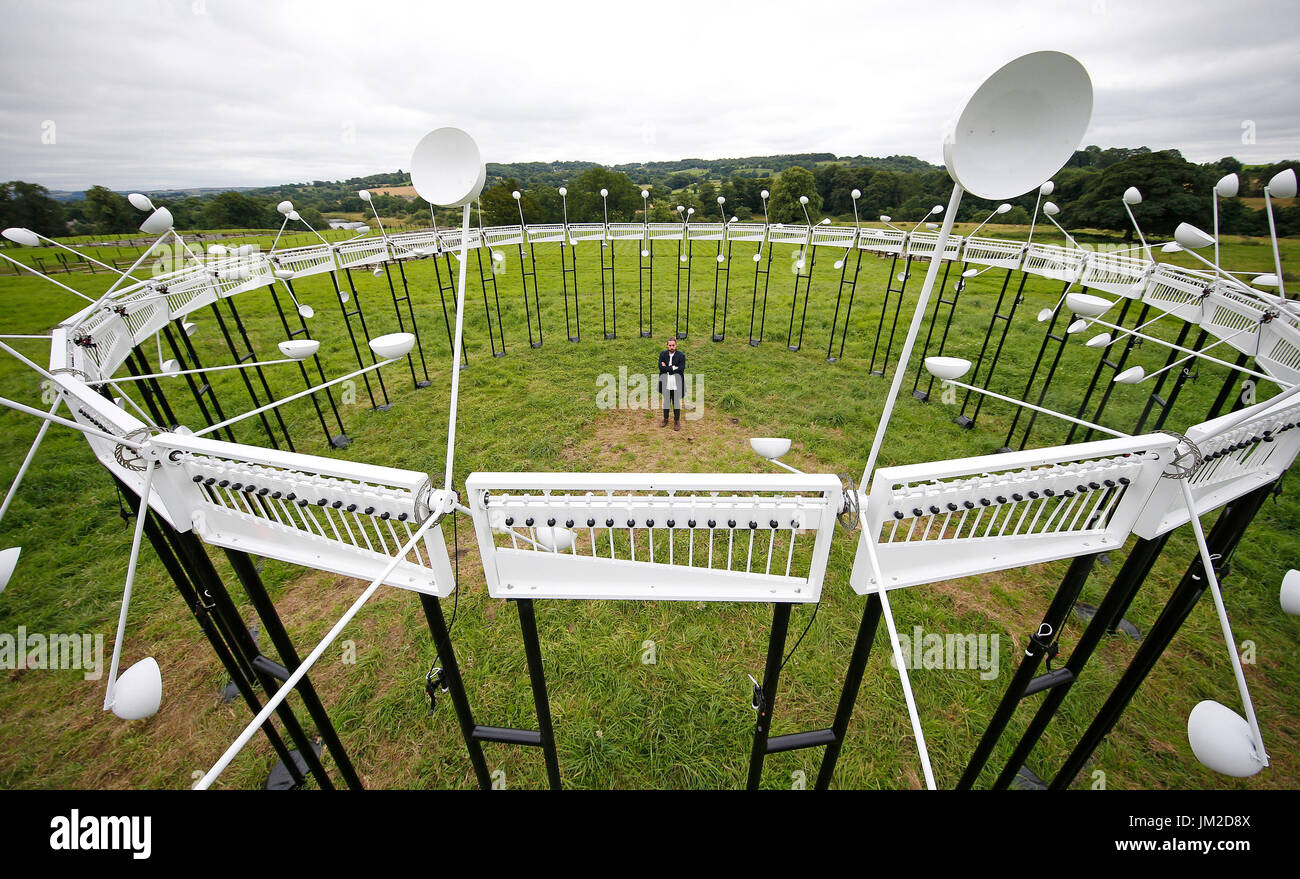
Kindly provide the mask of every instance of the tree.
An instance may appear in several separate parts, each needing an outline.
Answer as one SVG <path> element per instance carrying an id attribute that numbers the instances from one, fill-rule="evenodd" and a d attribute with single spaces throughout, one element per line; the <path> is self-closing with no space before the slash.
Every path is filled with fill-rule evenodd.
<path id="1" fill-rule="evenodd" d="M 859 204 L 859 211 L 865 218 L 874 219 L 880 214 L 887 214 L 896 210 L 908 197 L 908 181 L 904 175 L 891 171 L 877 171 L 864 191 Z"/>
<path id="2" fill-rule="evenodd" d="M 807 196 L 809 200 L 807 207 L 809 216 L 815 223 L 820 217 L 822 198 L 817 189 L 814 174 L 801 166 L 792 166 L 779 174 L 772 188 L 769 204 L 770 220 L 775 223 L 793 223 L 802 224 L 806 222 L 805 216 L 799 200 L 803 196 Z"/>
<path id="3" fill-rule="evenodd" d="M 600 194 L 602 188 L 608 190 L 608 216 L 610 222 L 631 222 L 638 214 L 642 207 L 640 191 L 626 174 L 598 167 L 593 167 L 583 172 L 567 189 L 570 222 L 604 222 L 604 202 Z"/>
<path id="4" fill-rule="evenodd" d="M 215 196 L 204 210 L 204 221 L 208 228 L 217 229 L 255 229 L 266 228 L 273 222 L 271 215 L 273 211 L 269 204 L 256 200 L 238 192 L 228 191 Z"/>
<path id="5" fill-rule="evenodd" d="M 522 194 L 518 205 L 513 197 L 513 192 L 521 189 L 517 179 L 510 177 L 490 187 L 485 188 L 480 195 L 480 200 L 484 225 L 491 226 L 515 225 L 519 223 L 519 211 L 520 205 L 524 206 L 526 219 L 534 214 L 532 200 Z"/>
<path id="6" fill-rule="evenodd" d="M 44 236 L 55 237 L 66 233 L 62 206 L 49 196 L 47 189 L 43 186 L 22 181 L 11 181 L 0 185 L 0 227 L 24 227 Z"/>
<path id="7" fill-rule="evenodd" d="M 1096 182 L 1074 202 L 1062 204 L 1061 224 L 1070 227 L 1091 227 L 1126 231 L 1126 240 L 1132 240 L 1132 226 L 1124 209 L 1121 197 L 1129 186 L 1137 187 L 1144 200 L 1131 208 L 1145 234 L 1171 235 L 1178 224 L 1185 221 L 1206 229 L 1210 222 L 1210 190 L 1215 178 L 1201 167 L 1186 161 L 1176 149 L 1157 152 L 1139 152 L 1107 168 Z"/>
<path id="8" fill-rule="evenodd" d="M 1028 211 L 1022 207 L 1017 205 L 999 218 L 995 218 L 994 222 L 1007 225 L 1022 225 L 1026 226 L 1030 224 L 1031 218 Z"/>
<path id="9" fill-rule="evenodd" d="M 96 185 L 87 190 L 84 208 L 84 214 L 96 233 L 124 233 L 136 231 L 140 222 L 137 218 L 137 213 L 125 197 L 105 187 Z"/>

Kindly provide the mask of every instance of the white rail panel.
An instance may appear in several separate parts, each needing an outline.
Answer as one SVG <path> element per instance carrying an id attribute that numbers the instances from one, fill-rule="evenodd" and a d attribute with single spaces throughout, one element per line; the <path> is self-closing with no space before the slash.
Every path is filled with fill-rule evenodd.
<path id="1" fill-rule="evenodd" d="M 577 241 L 600 240 L 605 240 L 605 227 L 603 223 L 571 223 L 569 226 L 569 232 L 571 240 Z"/>
<path id="2" fill-rule="evenodd" d="M 432 492 L 426 474 L 262 448 L 167 432 L 151 439 L 161 465 L 153 483 L 169 509 L 188 513 L 188 523 L 205 542 L 369 581 L 378 576 L 400 547 L 410 540 L 414 529 L 440 504 L 441 492 Z M 440 525 L 432 527 L 384 582 L 391 586 L 438 596 L 450 595 L 455 585 Z"/>
<path id="3" fill-rule="evenodd" d="M 1280 403 L 1266 401 L 1250 407 L 1254 414 L 1244 423 L 1229 432 L 1205 440 L 1230 419 L 1241 417 L 1241 412 L 1233 413 L 1193 426 L 1186 431 L 1186 437 L 1198 445 L 1204 462 L 1188 477 L 1198 515 L 1203 515 L 1279 477 L 1290 467 L 1300 449 L 1300 401 L 1292 400 Z M 1157 487 L 1134 524 L 1134 532 L 1146 539 L 1157 537 L 1189 521 L 1185 500 L 1176 479 L 1164 479 Z"/>
<path id="4" fill-rule="evenodd" d="M 1020 241 L 975 237 L 969 237 L 963 240 L 965 245 L 961 259 L 975 265 L 992 266 L 1013 269 L 1019 266 L 1024 247 Z"/>
<path id="5" fill-rule="evenodd" d="M 738 222 L 729 224 L 728 233 L 728 239 L 735 241 L 750 241 L 756 242 L 764 240 L 766 228 L 763 223 L 743 223 Z"/>
<path id="6" fill-rule="evenodd" d="M 1118 548 L 1125 542 L 1136 518 L 1172 457 L 1176 439 L 1162 433 L 1147 436 L 880 469 L 875 473 L 866 505 L 866 529 L 860 541 L 849 583 L 862 595 L 877 590 L 864 541 L 874 540 L 886 587 L 890 589 L 980 574 Z"/>
<path id="7" fill-rule="evenodd" d="M 355 241 L 342 243 L 334 245 L 341 266 L 347 268 L 382 263 L 389 258 L 387 246 L 382 238 L 364 238 Z"/>
<path id="8" fill-rule="evenodd" d="M 901 254 L 906 240 L 906 233 L 890 229 L 862 228 L 859 237 L 859 248 L 887 254 Z"/>
<path id="9" fill-rule="evenodd" d="M 839 479 L 823 475 L 552 473 L 473 473 L 466 484 L 490 594 L 495 597 L 534 598 L 806 602 L 819 600 L 835 519 L 843 504 Z"/>
<path id="10" fill-rule="evenodd" d="M 324 273 L 336 268 L 333 249 L 322 244 L 274 251 L 270 257 L 275 275 L 287 279 Z"/>

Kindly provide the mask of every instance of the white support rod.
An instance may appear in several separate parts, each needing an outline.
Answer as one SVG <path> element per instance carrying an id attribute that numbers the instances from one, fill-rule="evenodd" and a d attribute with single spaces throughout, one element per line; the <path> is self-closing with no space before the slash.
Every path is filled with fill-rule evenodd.
<path id="1" fill-rule="evenodd" d="M 444 489 L 449 492 L 453 491 L 452 480 L 454 458 L 460 367 L 461 360 L 467 262 L 468 241 L 470 226 L 470 206 L 468 202 L 463 208 L 460 246 L 456 317 L 456 325 L 453 352 L 446 461 L 445 466 Z"/>
<path id="2" fill-rule="evenodd" d="M 1265 185 L 1264 190 L 1266 205 L 1266 211 L 1269 223 L 1271 243 L 1275 262 L 1275 270 L 1278 281 L 1278 289 L 1280 297 L 1284 300 L 1286 299 L 1284 281 L 1271 198 L 1269 188 Z"/>
<path id="3" fill-rule="evenodd" d="M 183 370 L 169 373 L 161 373 L 125 376 L 89 382 L 93 386 L 98 386 L 104 384 L 118 384 L 158 378 L 167 378 L 225 370 L 258 368 L 268 366 L 303 362 L 292 358 L 286 358 L 277 360 L 237 364 L 228 364 Z"/>
<path id="4" fill-rule="evenodd" d="M 40 445 L 51 423 L 47 420 L 43 420 L 36 437 L 17 473 L 12 484 L 0 506 L 0 521 L 2 521 L 23 479 L 26 472 L 35 456 Z M 64 393 L 61 388 L 57 393 L 53 404 L 48 414 L 53 416 L 62 403 Z"/>
<path id="5" fill-rule="evenodd" d="M 1033 234 L 1035 229 L 1043 194 L 1041 185 L 1037 193 L 1034 211 L 1031 217 L 1031 226 L 1024 246 L 1025 252 L 1032 243 Z"/>
<path id="6" fill-rule="evenodd" d="M 16 402 L 0 396 L 0 405 L 21 412 L 32 415 L 50 422 L 72 428 L 85 434 L 115 443 L 137 450 L 141 448 L 141 444 L 131 440 L 84 426 L 74 421 L 55 416 L 45 412 Z"/>
<path id="7" fill-rule="evenodd" d="M 186 243 L 181 235 L 172 229 L 170 233 L 190 257 L 201 267 L 205 265 L 203 261 Z"/>
<path id="8" fill-rule="evenodd" d="M 1249 332 L 1254 328 L 1250 328 L 1234 333 L 1206 346 L 1196 353 L 1187 355 L 1154 372 L 1145 374 L 1138 384 L 1167 372 L 1176 367 L 1193 359 L 1197 359 L 1207 351 L 1226 343 L 1232 339 Z"/>
<path id="9" fill-rule="evenodd" d="M 103 710 L 109 710 L 115 702 L 115 689 L 123 640 L 145 523 L 149 512 L 149 500 L 153 478 L 158 466 L 156 462 L 150 462 L 141 495 L 120 610 L 105 696 Z"/>
<path id="10" fill-rule="evenodd" d="M 1050 222 L 1056 227 L 1076 250 L 1081 249 L 1075 239 L 1049 214 L 1045 214 Z"/>
<path id="11" fill-rule="evenodd" d="M 167 237 L 172 232 L 169 230 L 160 236 L 142 252 L 138 259 L 127 269 L 125 273 L 121 273 L 120 277 L 97 299 L 92 301 L 97 305 L 107 300 L 123 281 L 152 253 L 153 249 Z"/>
<path id="12" fill-rule="evenodd" d="M 1136 334 L 1141 330 L 1161 320 L 1172 316 L 1172 312 L 1160 312 L 1153 318 L 1138 325 L 1132 329 L 1126 329 L 1111 338 L 1107 344 L 1108 348 L 1126 337 Z M 1112 328 L 1120 328 L 1116 324 L 1108 324 L 1101 322 L 1099 318 L 1093 318 L 1088 321 L 1090 325 L 1096 323 L 1100 323 L 1104 326 Z"/>
<path id="13" fill-rule="evenodd" d="M 895 664 L 898 671 L 924 777 L 928 789 L 933 791 L 937 788 L 919 715 L 907 670 L 907 659 L 903 654 L 891 608 L 873 536 L 864 510 L 860 509 L 859 514 L 862 531 L 862 539 L 867 548 L 867 554 L 885 620 Z"/>
<path id="14" fill-rule="evenodd" d="M 1215 264 L 1219 264 L 1220 260 L 1220 239 L 1219 226 L 1218 193 L 1217 184 L 1212 189 L 1213 228 L 1214 246 L 1214 260 Z"/>
<path id="15" fill-rule="evenodd" d="M 1094 423 L 1073 417 L 1056 411 L 1032 404 L 954 380 L 945 380 L 943 384 L 965 389 L 997 400 L 1005 402 L 1043 414 L 1048 415 L 1119 438 L 1128 438 L 1132 435 L 1119 432 Z"/>
<path id="16" fill-rule="evenodd" d="M 1188 479 L 1179 479 L 1189 517 L 1196 539 L 1204 571 L 1211 591 L 1238 689 L 1252 734 L 1257 757 L 1266 768 L 1269 764 L 1253 704 L 1249 692 L 1222 596 L 1213 562 L 1196 509 Z"/>
<path id="17" fill-rule="evenodd" d="M 96 303 L 96 300 L 66 285 L 47 275 L 35 268 L 29 266 L 0 252 L 0 259 L 3 259 L 18 267 L 23 269 L 91 303 Z"/>
<path id="18" fill-rule="evenodd" d="M 1153 261 L 1151 250 L 1139 225 L 1136 220 L 1134 215 L 1128 202 L 1121 199 L 1124 208 L 1138 236 L 1148 261 Z M 1216 251 L 1217 249 L 1217 212 L 1216 214 Z"/>
<path id="19" fill-rule="evenodd" d="M 937 277 L 941 260 L 940 256 L 944 251 L 963 192 L 960 185 L 954 184 L 947 211 L 936 242 L 934 255 L 929 264 L 904 344 L 899 354 L 891 384 L 859 486 L 867 486 L 874 469 L 888 425 L 920 327 L 926 313 L 926 308 Z"/>
<path id="20" fill-rule="evenodd" d="M 896 363 L 895 371 L 860 484 L 867 487 L 874 470 L 888 425 L 929 300 L 963 192 L 962 187 L 954 182 L 953 190 L 914 312 L 907 336 Z M 887 592 L 883 587 L 884 580 L 874 546 L 874 541 L 867 537 L 870 530 L 864 514 L 860 512 L 864 539 L 868 546 L 868 554 L 877 583 L 882 586 L 879 592 L 882 609 L 903 688 L 911 723 L 928 789 L 935 789 L 936 785 L 930 763 L 923 731 L 913 695 Z"/>
<path id="21" fill-rule="evenodd" d="M 384 360 L 329 381 L 314 386 L 246 412 L 193 433 L 194 436 L 203 436 L 214 432 L 233 424 L 283 405 L 345 381 L 351 380 L 364 374 L 397 362 L 400 358 Z"/>
<path id="22" fill-rule="evenodd" d="M 1242 367 L 1230 362 L 1207 355 L 1203 355 L 1194 349 L 1187 348 L 1168 341 L 1131 330 L 1126 334 L 1187 354 L 1195 355 L 1206 361 L 1226 367 L 1230 370 L 1262 379 L 1272 382 L 1283 388 L 1290 387 L 1286 382 L 1272 375 Z M 1094 318 L 1089 322 L 1113 329 L 1124 330 L 1121 326 Z"/>
<path id="23" fill-rule="evenodd" d="M 270 248 L 268 253 L 274 253 L 275 248 L 283 234 L 289 220 L 288 216 L 285 215 L 284 219 Z"/>
<path id="24" fill-rule="evenodd" d="M 346 626 L 423 536 L 439 519 L 435 516 L 429 516 L 416 530 L 409 541 L 397 551 L 382 571 L 340 618 L 317 646 L 290 675 L 279 689 L 267 702 L 262 709 L 193 789 L 206 790 L 279 706 Z"/>

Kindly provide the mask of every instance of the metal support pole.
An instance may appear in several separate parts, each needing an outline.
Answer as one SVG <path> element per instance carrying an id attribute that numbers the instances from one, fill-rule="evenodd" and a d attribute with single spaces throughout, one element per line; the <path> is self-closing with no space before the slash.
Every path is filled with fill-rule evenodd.
<path id="1" fill-rule="evenodd" d="M 437 597 L 420 593 L 420 599 L 443 673 L 443 679 L 449 690 L 475 775 L 481 789 L 490 789 L 492 782 L 481 744 L 473 735 L 475 723 L 446 623 Z"/>
<path id="2" fill-rule="evenodd" d="M 1068 788 L 1097 747 L 1118 721 L 1120 716 L 1208 587 L 1208 581 L 1198 552 L 1182 579 L 1100 711 L 1083 735 L 1049 786 L 1050 791 Z M 1220 560 L 1219 568 L 1226 567 L 1226 561 L 1238 544 L 1250 522 L 1276 484 L 1269 483 L 1233 501 L 1226 506 L 1206 538 L 1211 554 Z"/>
<path id="3" fill-rule="evenodd" d="M 546 686 L 545 675 L 532 599 L 516 599 L 527 662 L 549 785 L 552 790 L 560 790 L 561 784 L 557 754 Z"/>
<path id="4" fill-rule="evenodd" d="M 790 603 L 776 603 L 773 607 L 773 622 L 768 645 L 763 682 L 759 689 L 761 694 L 757 710 L 754 736 L 748 772 L 747 790 L 757 790 L 760 783 L 771 725 L 791 610 Z"/>
<path id="5" fill-rule="evenodd" d="M 1140 585 L 1167 539 L 1168 534 L 1153 540 L 1139 540 L 1067 660 L 1065 669 L 1068 675 L 1060 685 L 1051 688 L 1021 738 L 1015 750 L 995 782 L 993 789 L 1002 790 L 1008 787 L 1028 758 L 1106 632 L 1108 619 L 1118 620 L 1126 599 L 1131 600 L 1129 585 L 1133 570 L 1141 569 L 1141 577 L 1136 580 L 1133 591 Z"/>
<path id="6" fill-rule="evenodd" d="M 235 647 L 267 693 L 276 692 L 278 681 L 254 662 L 260 653 L 199 539 L 191 532 L 173 532 L 170 536 L 179 556 L 185 560 L 201 595 L 212 603 L 207 607 L 216 611 L 216 620 L 228 643 Z M 334 789 L 334 784 L 326 772 L 312 744 L 289 706 L 281 703 L 277 712 L 294 742 L 300 755 L 322 789 Z"/>
<path id="7" fill-rule="evenodd" d="M 226 549 L 225 553 L 264 626 L 266 632 L 289 672 L 295 672 L 301 664 L 301 660 L 263 584 L 260 576 L 248 555 L 242 551 Z M 337 735 L 328 715 L 308 676 L 304 676 L 296 687 L 323 740 L 333 756 L 341 774 L 351 789 L 360 789 L 364 787 Z"/>
<path id="8" fill-rule="evenodd" d="M 874 593 L 869 596 L 863 612 L 841 693 L 833 725 L 834 741 L 826 747 L 815 785 L 816 790 L 827 790 L 831 782 L 853 712 L 882 611 L 879 595 Z"/>
<path id="9" fill-rule="evenodd" d="M 171 528 L 150 510 L 144 524 L 145 534 L 220 661 L 254 716 L 262 709 L 252 685 L 255 679 L 254 670 L 241 664 L 238 651 L 227 643 L 222 633 L 209 614 L 210 608 L 204 605 L 199 597 L 201 591 L 193 581 L 181 560 L 168 544 L 163 530 Z M 287 768 L 295 785 L 301 785 L 305 779 L 275 727 L 269 721 L 261 728 L 273 749 Z M 139 515 L 139 499 L 117 479 L 120 491 L 135 513 Z"/>
<path id="10" fill-rule="evenodd" d="M 1034 677 L 1044 655 L 1055 645 L 1067 614 L 1075 603 L 1099 554 L 1074 557 L 1035 635 L 1031 635 L 1020 665 L 970 759 L 957 785 L 956 790 L 969 790 L 975 782 Z"/>

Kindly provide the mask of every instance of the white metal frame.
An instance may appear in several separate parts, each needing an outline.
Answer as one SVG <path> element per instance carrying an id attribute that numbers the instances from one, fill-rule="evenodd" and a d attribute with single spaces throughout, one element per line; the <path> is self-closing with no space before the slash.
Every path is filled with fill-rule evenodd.
<path id="1" fill-rule="evenodd" d="M 838 477 L 813 474 L 472 473 L 467 480 L 467 492 L 490 594 L 494 597 L 521 598 L 813 602 L 819 600 L 836 517 L 844 503 Z M 570 531 L 573 543 L 563 548 L 550 530 Z"/>

